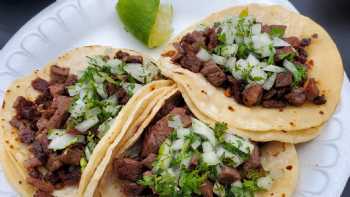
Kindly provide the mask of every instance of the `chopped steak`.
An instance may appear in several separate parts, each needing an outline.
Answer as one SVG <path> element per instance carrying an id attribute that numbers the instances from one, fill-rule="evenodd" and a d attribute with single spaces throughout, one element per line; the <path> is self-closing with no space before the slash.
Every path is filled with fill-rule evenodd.
<path id="1" fill-rule="evenodd" d="M 295 48 L 298 48 L 300 45 L 300 41 L 298 37 L 292 36 L 290 37 L 284 38 L 285 41 L 289 43 L 289 44 Z"/>
<path id="2" fill-rule="evenodd" d="M 39 190 L 35 192 L 33 196 L 34 197 L 55 197 L 49 193 L 45 191 L 41 191 Z"/>
<path id="3" fill-rule="evenodd" d="M 68 76 L 65 82 L 64 83 L 65 86 L 70 86 L 75 84 L 78 80 L 78 79 L 77 75 L 72 74 L 68 75 Z"/>
<path id="4" fill-rule="evenodd" d="M 15 108 L 17 116 L 19 119 L 23 119 L 32 120 L 38 116 L 39 115 L 34 102 L 28 100 L 21 96 L 19 96 L 15 101 L 13 107 Z"/>
<path id="5" fill-rule="evenodd" d="M 52 107 L 55 108 L 56 108 L 56 110 L 53 115 L 49 120 L 47 124 L 47 129 L 57 128 L 61 128 L 62 125 L 66 119 L 68 114 L 67 114 L 72 100 L 70 97 L 62 96 L 58 96 L 53 99 Z"/>
<path id="6" fill-rule="evenodd" d="M 142 173 L 142 170 L 143 166 L 141 162 L 132 159 L 126 158 L 122 158 L 124 159 L 119 159 L 115 160 L 113 164 L 114 170 L 115 171 L 118 178 L 122 180 L 136 181 L 137 179 L 141 177 Z"/>
<path id="7" fill-rule="evenodd" d="M 242 99 L 241 90 L 242 81 L 240 80 L 235 79 L 233 76 L 228 76 L 227 79 L 229 80 L 227 80 L 231 86 L 230 87 L 231 92 L 232 90 L 232 94 L 237 103 L 242 103 Z"/>
<path id="8" fill-rule="evenodd" d="M 194 53 L 188 53 L 190 54 L 186 54 L 182 59 L 181 57 L 180 63 L 182 66 L 183 67 L 190 70 L 191 71 L 196 73 L 200 72 L 202 66 L 202 62 L 198 59 Z"/>
<path id="9" fill-rule="evenodd" d="M 63 164 L 60 159 L 59 156 L 52 154 L 49 157 L 49 158 L 46 165 L 47 169 L 52 172 L 53 171 L 54 171 L 60 168 Z"/>
<path id="10" fill-rule="evenodd" d="M 63 84 L 53 84 L 55 85 L 51 85 L 49 86 L 50 94 L 55 97 L 56 96 L 63 95 L 65 92 L 65 85 Z"/>
<path id="11" fill-rule="evenodd" d="M 152 169 L 152 165 L 155 160 L 156 160 L 157 156 L 156 154 L 152 153 L 150 153 L 143 161 L 142 159 L 142 164 L 148 168 L 148 169 Z"/>
<path id="12" fill-rule="evenodd" d="M 207 38 L 207 42 L 206 42 L 207 44 L 206 45 L 208 46 L 208 50 L 211 51 L 215 49 L 217 47 L 218 43 L 217 34 L 215 28 L 207 28 L 205 34 Z"/>
<path id="13" fill-rule="evenodd" d="M 129 99 L 129 96 L 127 92 L 123 87 L 115 85 L 111 83 L 107 83 L 106 88 L 106 89 L 108 96 L 116 95 L 118 99 L 118 102 L 123 105 L 127 103 Z"/>
<path id="14" fill-rule="evenodd" d="M 301 41 L 300 46 L 302 47 L 306 47 L 310 45 L 311 43 L 311 38 L 303 38 Z"/>
<path id="15" fill-rule="evenodd" d="M 287 98 L 288 103 L 295 106 L 299 106 L 303 105 L 306 101 L 306 95 L 304 89 L 305 88 L 296 88 L 298 89 L 293 89 L 290 93 L 285 96 L 286 100 Z"/>
<path id="16" fill-rule="evenodd" d="M 114 58 L 120 59 L 121 60 L 125 62 L 127 59 L 129 55 L 127 52 L 124 52 L 120 50 L 121 51 L 119 51 L 116 53 Z"/>
<path id="17" fill-rule="evenodd" d="M 217 87 L 222 85 L 226 79 L 225 73 L 218 67 L 214 61 L 210 60 L 210 61 L 204 63 L 202 68 L 200 72 L 201 72 L 206 79 L 213 85 Z"/>
<path id="18" fill-rule="evenodd" d="M 81 171 L 80 166 L 69 166 L 68 169 L 61 169 L 58 171 L 58 175 L 61 180 L 63 181 L 64 185 L 68 186 L 70 185 L 74 185 L 78 184 L 80 179 L 81 173 Z"/>
<path id="19" fill-rule="evenodd" d="M 279 48 L 276 49 L 275 60 L 276 61 L 278 62 L 279 61 L 283 60 L 285 56 L 287 56 L 291 54 L 294 54 L 295 56 L 295 52 L 294 50 L 290 45 L 289 47 L 285 47 Z"/>
<path id="20" fill-rule="evenodd" d="M 46 192 L 52 192 L 54 190 L 54 186 L 52 184 L 39 179 L 31 177 L 27 177 L 27 182 L 40 190 Z"/>
<path id="21" fill-rule="evenodd" d="M 247 171 L 251 169 L 254 169 L 260 167 L 261 163 L 260 158 L 260 154 L 259 147 L 255 144 L 254 143 L 254 148 L 250 156 L 249 160 L 244 163 L 243 167 L 245 171 Z"/>
<path id="22" fill-rule="evenodd" d="M 209 181 L 205 181 L 200 187 L 200 191 L 203 196 L 206 197 L 211 197 L 215 196 L 213 194 L 213 187 L 214 187 L 212 183 Z"/>
<path id="23" fill-rule="evenodd" d="M 66 80 L 69 74 L 69 70 L 70 70 L 69 68 L 65 68 L 57 66 L 58 65 L 53 65 L 52 67 L 51 65 L 50 72 L 50 77 L 52 82 L 55 83 L 64 83 Z"/>
<path id="24" fill-rule="evenodd" d="M 145 157 L 151 153 L 157 153 L 159 147 L 170 134 L 171 133 L 173 129 L 168 126 L 168 123 L 170 116 L 177 115 L 179 115 L 181 119 L 182 123 L 184 127 L 188 127 L 192 123 L 191 116 L 188 115 L 185 108 L 174 108 L 169 114 L 158 121 L 151 127 L 146 132 L 145 137 L 143 142 L 143 146 L 141 156 Z"/>
<path id="25" fill-rule="evenodd" d="M 272 100 L 266 100 L 262 102 L 262 106 L 266 108 L 282 108 L 286 107 L 287 104 L 284 102 L 279 100 L 275 100 L 271 99 Z"/>
<path id="26" fill-rule="evenodd" d="M 172 56 L 171 60 L 172 62 L 176 62 L 178 63 L 184 55 L 185 53 L 180 44 L 178 43 L 173 43 L 173 45 L 176 50 L 176 52 L 174 56 Z"/>
<path id="27" fill-rule="evenodd" d="M 126 58 L 125 62 L 128 63 L 137 63 L 142 64 L 143 62 L 143 57 L 141 56 L 134 55 L 130 55 Z"/>
<path id="28" fill-rule="evenodd" d="M 59 157 L 60 161 L 61 161 L 65 164 L 76 165 L 80 165 L 80 160 L 83 154 L 83 150 L 79 147 L 73 147 L 66 149 Z"/>
<path id="29" fill-rule="evenodd" d="M 319 90 L 317 86 L 316 81 L 312 78 L 310 78 L 307 82 L 305 87 L 305 91 L 307 99 L 307 100 L 312 102 L 318 95 L 319 97 Z"/>
<path id="30" fill-rule="evenodd" d="M 276 88 L 286 87 L 291 85 L 293 81 L 293 76 L 291 72 L 280 72 L 282 73 L 278 73 L 276 78 L 275 85 Z"/>
<path id="31" fill-rule="evenodd" d="M 29 144 L 34 141 L 35 135 L 35 130 L 34 132 L 31 128 L 25 127 L 27 128 L 23 128 L 19 129 L 19 138 L 21 142 L 25 144 Z"/>
<path id="32" fill-rule="evenodd" d="M 227 166 L 223 166 L 221 169 L 219 176 L 219 182 L 223 184 L 230 184 L 236 181 L 241 179 L 241 177 L 239 171 L 233 168 Z"/>
<path id="33" fill-rule="evenodd" d="M 253 85 L 247 88 L 242 92 L 243 102 L 246 106 L 253 106 L 259 104 L 262 97 L 263 91 L 263 89 L 261 85 L 255 84 L 257 85 Z"/>
<path id="34" fill-rule="evenodd" d="M 313 103 L 317 105 L 321 105 L 326 103 L 327 101 L 324 95 L 320 95 L 322 96 L 318 96 L 314 98 Z"/>
<path id="35" fill-rule="evenodd" d="M 29 159 L 28 159 L 24 162 L 24 166 L 28 169 L 32 169 L 42 165 L 42 163 L 38 158 L 34 157 L 33 157 Z"/>
<path id="36" fill-rule="evenodd" d="M 45 144 L 42 144 L 38 141 L 34 141 L 31 145 L 30 150 L 34 155 L 37 158 L 42 162 L 45 163 L 47 159 L 48 155 L 47 145 L 46 147 Z"/>
<path id="37" fill-rule="evenodd" d="M 43 93 L 48 91 L 49 83 L 45 80 L 41 78 L 37 77 L 39 78 L 37 78 L 31 82 L 31 84 L 34 89 Z"/>
<path id="38" fill-rule="evenodd" d="M 122 192 L 127 196 L 140 196 L 142 193 L 144 189 L 144 187 L 135 183 L 131 182 L 127 182 L 129 183 L 124 183 L 122 186 Z"/>

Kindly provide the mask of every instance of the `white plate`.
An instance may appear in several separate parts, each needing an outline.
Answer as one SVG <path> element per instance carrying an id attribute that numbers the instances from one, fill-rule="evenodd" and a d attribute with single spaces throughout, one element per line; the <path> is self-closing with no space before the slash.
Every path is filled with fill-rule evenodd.
<path id="1" fill-rule="evenodd" d="M 153 50 L 147 49 L 126 32 L 120 22 L 114 10 L 115 0 L 60 0 L 50 6 L 37 15 L 19 30 L 0 52 L 0 100 L 2 100 L 3 92 L 12 80 L 29 73 L 35 68 L 39 68 L 47 62 L 68 49 L 84 45 L 98 44 L 129 48 L 148 53 L 157 58 L 161 48 Z M 323 131 L 321 136 L 311 142 L 298 146 L 298 150 L 301 169 L 299 181 L 295 196 L 312 197 L 329 197 L 340 196 L 350 174 L 350 132 L 350 87 L 347 77 L 344 83 L 341 101 L 336 112 Z M 235 0 L 174 0 L 174 35 L 180 32 L 187 26 L 214 11 L 230 6 L 252 2 L 257 2 L 269 4 L 279 4 L 296 11 L 294 7 L 286 0 L 257 0 L 253 1 Z M 17 196 L 7 182 L 1 170 L 0 173 L 0 196 Z"/>

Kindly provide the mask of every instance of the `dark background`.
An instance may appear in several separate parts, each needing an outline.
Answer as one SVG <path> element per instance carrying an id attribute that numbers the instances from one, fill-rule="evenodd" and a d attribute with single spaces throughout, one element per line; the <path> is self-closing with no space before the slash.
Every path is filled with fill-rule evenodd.
<path id="1" fill-rule="evenodd" d="M 347 74 L 350 76 L 350 0 L 290 0 L 300 12 L 305 15 L 310 17 L 323 26 L 331 35 L 335 41 L 341 53 Z M 0 0 L 0 49 L 2 48 L 15 32 L 36 14 L 55 1 L 53 0 Z M 350 183 L 348 182 L 347 186 L 342 196 L 343 197 L 350 196 Z"/>

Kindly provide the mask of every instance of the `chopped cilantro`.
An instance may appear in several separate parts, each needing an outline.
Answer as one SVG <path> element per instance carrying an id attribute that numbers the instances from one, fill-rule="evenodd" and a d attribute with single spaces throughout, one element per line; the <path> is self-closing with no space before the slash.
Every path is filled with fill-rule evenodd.
<path id="1" fill-rule="evenodd" d="M 271 31 L 270 29 L 269 34 L 271 37 L 283 37 L 284 33 L 285 33 L 285 29 L 281 27 L 271 27 Z"/>
<path id="2" fill-rule="evenodd" d="M 227 123 L 223 122 L 219 123 L 218 121 L 215 125 L 214 130 L 215 136 L 219 141 L 223 141 L 223 136 L 228 128 L 227 125 Z"/>
<path id="3" fill-rule="evenodd" d="M 295 66 L 297 70 L 297 72 L 293 73 L 293 77 L 294 79 L 292 85 L 292 86 L 296 86 L 300 85 L 301 82 L 306 79 L 307 75 L 307 70 L 304 66 L 300 65 L 298 65 L 296 64 Z"/>

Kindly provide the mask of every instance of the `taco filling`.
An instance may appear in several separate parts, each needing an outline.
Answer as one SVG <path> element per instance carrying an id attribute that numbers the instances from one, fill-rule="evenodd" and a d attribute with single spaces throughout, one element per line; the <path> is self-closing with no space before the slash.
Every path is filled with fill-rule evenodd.
<path id="1" fill-rule="evenodd" d="M 268 190 L 270 189 L 274 180 L 270 173 L 263 168 L 261 164 L 262 160 L 260 157 L 260 146 L 262 145 L 226 132 L 227 128 L 226 123 L 217 123 L 213 129 L 194 117 L 189 111 L 184 102 L 175 97 L 165 104 L 137 142 L 127 150 L 124 154 L 113 161 L 113 167 L 114 173 L 118 179 L 122 181 L 121 190 L 126 196 L 221 196 L 253 196 L 256 192 Z"/>
<path id="2" fill-rule="evenodd" d="M 70 74 L 70 69 L 53 65 L 50 69 L 50 81 L 38 77 L 31 82 L 32 87 L 40 93 L 34 101 L 18 96 L 13 106 L 16 114 L 9 123 L 18 130 L 18 139 L 27 146 L 32 155 L 25 163 L 28 173 L 27 181 L 37 189 L 36 196 L 49 196 L 52 191 L 70 185 L 78 184 L 82 171 L 87 164 L 98 142 L 108 130 L 116 116 L 132 95 L 145 84 L 160 78 L 160 73 L 158 69 L 152 62 L 144 60 L 142 56 L 131 55 L 125 52 L 118 51 L 113 59 L 108 56 L 100 56 L 88 57 L 88 67 L 78 75 Z"/>
<path id="3" fill-rule="evenodd" d="M 308 71 L 313 67 L 313 61 L 308 59 L 308 55 L 306 49 L 311 43 L 313 39 L 317 39 L 317 33 L 308 38 L 300 39 L 294 36 L 288 37 L 284 36 L 287 26 L 283 25 L 269 25 L 260 23 L 253 17 L 248 15 L 248 11 L 244 9 L 239 16 L 230 17 L 222 21 L 214 23 L 212 27 L 203 27 L 202 30 L 197 30 L 187 34 L 177 43 L 173 43 L 176 51 L 170 51 L 162 55 L 172 56 L 171 61 L 176 64 L 195 73 L 201 73 L 213 86 L 225 89 L 225 95 L 233 98 L 239 103 L 249 107 L 253 106 L 260 105 L 266 108 L 282 108 L 289 105 L 296 106 L 301 106 L 307 102 L 317 105 L 321 105 L 326 103 L 325 95 L 321 95 L 315 79 L 308 76 Z"/>

